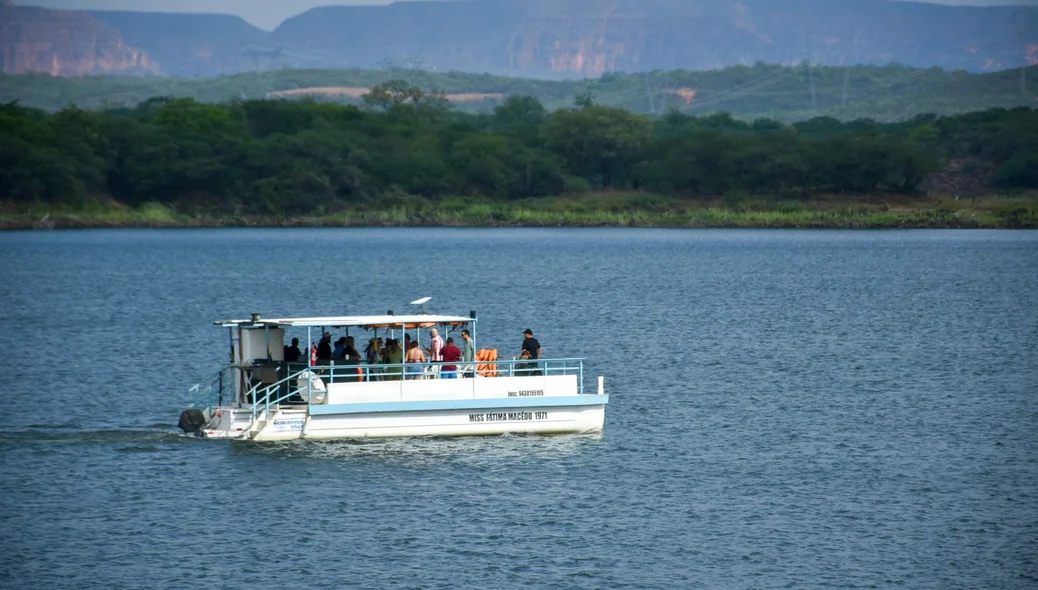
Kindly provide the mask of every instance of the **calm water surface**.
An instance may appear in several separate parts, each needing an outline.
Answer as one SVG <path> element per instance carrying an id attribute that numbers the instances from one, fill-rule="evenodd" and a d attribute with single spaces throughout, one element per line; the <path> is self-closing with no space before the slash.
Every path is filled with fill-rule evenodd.
<path id="1" fill-rule="evenodd" d="M 1038 232 L 885 232 L 578 230 L 331 230 L 84 231 L 0 234 L 0 315 L 4 349 L 0 443 L 0 586 L 7 588 L 680 588 L 863 587 L 950 588 L 1036 588 L 1038 580 Z M 174 425 L 192 384 L 209 379 L 226 354 L 226 334 L 210 322 L 260 312 L 268 317 L 379 313 L 428 294 L 430 312 L 480 313 L 479 344 L 516 354 L 524 327 L 533 327 L 549 356 L 587 356 L 589 375 L 605 375 L 611 399 L 603 435 L 253 444 L 199 440 L 177 434 Z"/>

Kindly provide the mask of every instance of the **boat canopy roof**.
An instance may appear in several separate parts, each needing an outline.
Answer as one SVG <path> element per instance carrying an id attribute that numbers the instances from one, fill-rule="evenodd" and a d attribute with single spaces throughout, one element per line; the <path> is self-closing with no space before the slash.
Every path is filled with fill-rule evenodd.
<path id="1" fill-rule="evenodd" d="M 296 318 L 227 320 L 214 322 L 213 324 L 224 327 L 245 326 L 261 327 L 265 326 L 272 327 L 361 327 L 366 329 L 377 328 L 397 328 L 404 327 L 408 329 L 431 327 L 438 325 L 457 325 L 466 324 L 476 321 L 473 317 L 424 314 L 408 315 L 343 316 L 331 317 L 316 317 Z"/>

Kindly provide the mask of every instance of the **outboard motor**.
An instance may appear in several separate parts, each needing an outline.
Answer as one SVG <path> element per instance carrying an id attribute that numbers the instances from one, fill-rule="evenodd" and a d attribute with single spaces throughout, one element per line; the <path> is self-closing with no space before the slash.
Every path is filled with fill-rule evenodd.
<path id="1" fill-rule="evenodd" d="M 206 421 L 204 413 L 200 409 L 192 408 L 183 411 L 180 416 L 179 423 L 179 427 L 186 433 L 195 433 L 205 426 Z"/>

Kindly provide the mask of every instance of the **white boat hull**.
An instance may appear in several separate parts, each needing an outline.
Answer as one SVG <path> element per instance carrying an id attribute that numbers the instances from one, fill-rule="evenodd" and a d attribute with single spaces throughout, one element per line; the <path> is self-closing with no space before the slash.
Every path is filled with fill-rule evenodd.
<path id="1" fill-rule="evenodd" d="M 489 436 L 510 433 L 524 433 L 548 435 L 589 433 L 603 430 L 606 396 L 580 396 L 601 402 L 570 406 L 547 405 L 543 406 L 461 408 L 457 409 L 334 413 L 312 415 L 306 408 L 288 408 L 272 410 L 270 420 L 259 419 L 250 429 L 249 416 L 231 408 L 219 408 L 216 413 L 237 418 L 210 424 L 200 433 L 207 438 L 241 438 L 259 441 L 352 439 L 421 436 Z"/>
<path id="2" fill-rule="evenodd" d="M 299 438 L 313 439 L 364 438 L 412 436 L 480 436 L 519 433 L 551 434 L 584 433 L 601 430 L 604 419 L 604 405 L 562 409 L 555 407 L 530 407 L 518 409 L 503 409 L 453 410 L 393 413 L 388 415 L 370 414 L 311 416 L 299 434 Z M 257 440 L 279 440 L 283 433 L 275 429 L 270 433 L 266 429 L 257 436 Z"/>
<path id="3" fill-rule="evenodd" d="M 257 405 L 256 410 L 246 407 L 216 407 L 207 409 L 206 423 L 199 433 L 207 438 L 239 438 L 261 441 L 306 439 L 319 440 L 361 438 L 423 436 L 484 436 L 511 433 L 558 434 L 580 434 L 602 430 L 608 397 L 601 389 L 598 395 L 582 395 L 577 392 L 578 380 L 575 375 L 456 379 L 324 383 L 310 376 L 299 380 L 302 405 Z"/>

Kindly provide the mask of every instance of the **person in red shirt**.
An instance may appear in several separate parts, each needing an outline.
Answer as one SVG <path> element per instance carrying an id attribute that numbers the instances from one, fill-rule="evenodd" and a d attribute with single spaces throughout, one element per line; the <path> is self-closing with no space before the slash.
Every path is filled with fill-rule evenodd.
<path id="1" fill-rule="evenodd" d="M 440 351 L 443 362 L 455 363 L 462 360 L 462 352 L 460 348 L 455 345 L 453 337 L 448 337 L 445 345 Z M 440 371 L 441 378 L 446 379 L 453 379 L 457 378 L 457 365 L 453 364 L 443 365 Z"/>

